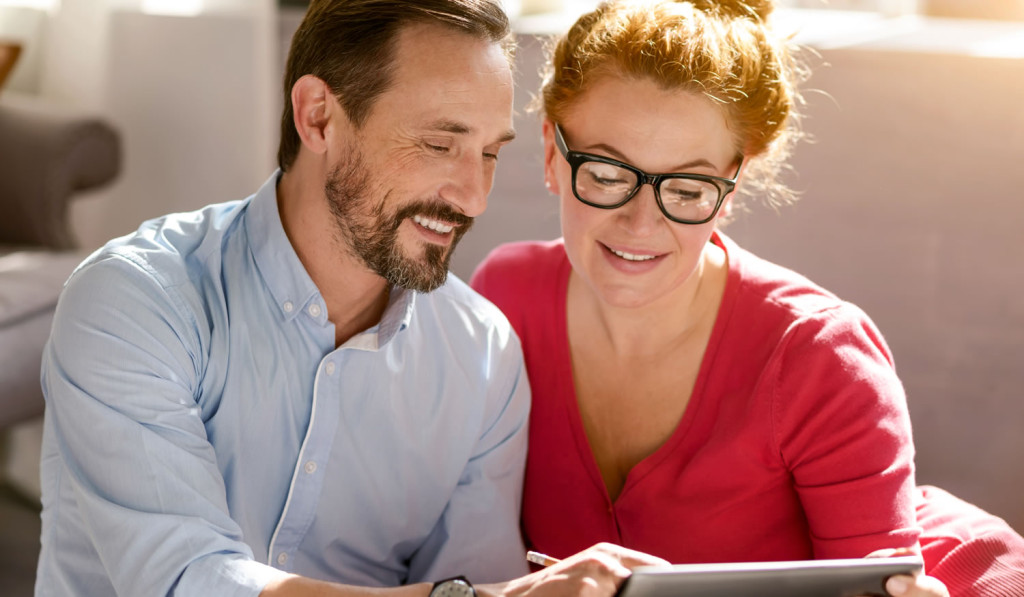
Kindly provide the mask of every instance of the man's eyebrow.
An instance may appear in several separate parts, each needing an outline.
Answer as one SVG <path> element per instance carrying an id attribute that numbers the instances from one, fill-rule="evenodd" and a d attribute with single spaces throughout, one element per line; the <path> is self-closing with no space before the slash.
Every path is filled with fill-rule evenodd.
<path id="1" fill-rule="evenodd" d="M 448 119 L 439 119 L 428 124 L 426 128 L 455 134 L 467 134 L 473 131 L 471 128 L 462 122 Z M 513 129 L 509 129 L 500 135 L 496 142 L 501 143 L 506 143 L 511 141 L 516 138 L 516 133 Z"/>
<path id="2" fill-rule="evenodd" d="M 516 133 L 514 129 L 509 129 L 500 136 L 498 141 L 501 143 L 505 143 L 510 142 L 516 138 Z"/>
<path id="3" fill-rule="evenodd" d="M 470 127 L 463 123 L 448 119 L 438 119 L 428 124 L 426 128 L 446 132 L 457 134 L 467 134 L 471 132 Z"/>

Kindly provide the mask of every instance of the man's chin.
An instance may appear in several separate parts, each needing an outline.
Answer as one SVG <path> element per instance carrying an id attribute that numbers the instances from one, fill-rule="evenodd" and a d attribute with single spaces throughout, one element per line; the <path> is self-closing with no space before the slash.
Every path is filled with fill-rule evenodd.
<path id="1" fill-rule="evenodd" d="M 432 245 L 426 247 L 419 259 L 412 259 L 405 255 L 392 260 L 384 273 L 379 271 L 388 282 L 399 287 L 420 292 L 430 292 L 442 286 L 447 280 L 450 252 L 449 248 Z"/>

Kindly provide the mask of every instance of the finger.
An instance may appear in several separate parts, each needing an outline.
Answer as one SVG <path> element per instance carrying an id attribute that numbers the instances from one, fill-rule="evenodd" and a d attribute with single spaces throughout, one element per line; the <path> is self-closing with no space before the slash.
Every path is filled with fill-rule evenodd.
<path id="1" fill-rule="evenodd" d="M 604 550 L 592 547 L 563 560 L 541 571 L 553 574 L 565 574 L 571 576 L 579 576 L 597 579 L 613 577 L 620 579 L 628 577 L 631 572 L 615 555 Z"/>
<path id="2" fill-rule="evenodd" d="M 614 544 L 608 543 L 602 543 L 591 548 L 604 553 L 610 555 L 627 568 L 630 569 L 640 566 L 669 566 L 669 562 L 661 558 Z"/>
<path id="3" fill-rule="evenodd" d="M 888 579 L 885 585 L 886 591 L 895 597 L 949 597 L 949 592 L 943 583 L 936 578 L 922 575 L 915 577 L 904 575 L 896 575 Z"/>
<path id="4" fill-rule="evenodd" d="M 912 555 L 916 555 L 916 551 L 912 548 L 889 548 L 877 550 L 864 557 L 869 558 L 875 558 L 894 557 Z"/>

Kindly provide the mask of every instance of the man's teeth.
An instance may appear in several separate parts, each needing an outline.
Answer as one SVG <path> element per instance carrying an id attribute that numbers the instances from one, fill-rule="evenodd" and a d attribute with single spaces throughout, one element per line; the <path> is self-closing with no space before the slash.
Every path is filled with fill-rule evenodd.
<path id="1" fill-rule="evenodd" d="M 653 255 L 637 255 L 613 249 L 610 249 L 613 253 L 621 258 L 631 261 L 645 261 L 654 259 L 657 256 Z"/>
<path id="2" fill-rule="evenodd" d="M 435 231 L 442 234 L 446 234 L 450 232 L 454 229 L 453 225 L 448 224 L 435 220 L 429 219 L 419 215 L 414 215 L 412 219 L 418 224 L 424 227 Z"/>

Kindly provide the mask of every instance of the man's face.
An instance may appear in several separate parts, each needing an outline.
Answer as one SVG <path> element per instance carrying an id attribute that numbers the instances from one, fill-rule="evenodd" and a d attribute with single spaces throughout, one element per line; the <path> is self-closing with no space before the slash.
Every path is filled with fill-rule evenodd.
<path id="1" fill-rule="evenodd" d="M 443 284 L 455 245 L 486 205 L 486 197 L 492 185 L 498 150 L 512 138 L 512 79 L 508 61 L 499 46 L 437 25 L 412 25 L 398 34 L 392 84 L 376 101 L 363 127 L 352 130 L 351 139 L 334 139 L 338 156 L 325 182 L 325 193 L 343 246 L 389 283 L 426 293 Z"/>

